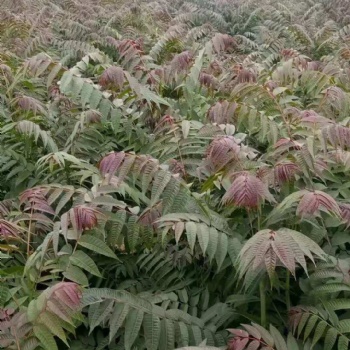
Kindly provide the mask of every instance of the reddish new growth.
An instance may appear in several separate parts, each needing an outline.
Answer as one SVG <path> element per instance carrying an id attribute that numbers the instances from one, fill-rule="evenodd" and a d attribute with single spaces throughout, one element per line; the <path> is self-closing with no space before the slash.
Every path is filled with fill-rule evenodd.
<path id="1" fill-rule="evenodd" d="M 102 73 L 102 74 L 99 80 L 99 84 L 103 87 L 108 88 L 118 87 L 119 90 L 121 90 L 124 84 L 125 80 L 123 68 L 112 66 L 108 68 Z"/>
<path id="2" fill-rule="evenodd" d="M 112 152 L 106 156 L 102 159 L 99 166 L 102 176 L 108 176 L 108 180 L 109 182 L 112 178 L 114 174 L 119 168 L 123 162 L 125 158 L 125 153 L 123 152 Z"/>
<path id="3" fill-rule="evenodd" d="M 321 126 L 326 126 L 324 125 L 332 124 L 332 121 L 329 119 L 322 116 L 321 116 L 313 110 L 306 110 L 301 112 L 300 117 L 301 123 L 305 125 L 306 126 L 310 126 L 315 127 L 316 125 L 317 124 Z"/>
<path id="4" fill-rule="evenodd" d="M 274 170 L 274 178 L 276 183 L 280 185 L 284 183 L 292 181 L 295 177 L 296 173 L 300 170 L 298 166 L 295 164 L 291 162 L 285 161 L 287 162 L 282 162 L 275 165 Z"/>
<path id="5" fill-rule="evenodd" d="M 101 213 L 95 208 L 89 207 L 85 205 L 80 205 L 75 207 L 70 210 L 70 216 L 71 222 L 73 226 L 78 232 L 82 232 L 82 231 L 91 229 L 97 225 L 98 221 L 98 215 Z"/>
<path id="6" fill-rule="evenodd" d="M 231 36 L 227 34 L 225 34 L 217 33 L 212 39 L 212 43 L 215 51 L 219 54 L 223 51 L 228 51 L 236 47 L 237 43 L 235 39 Z"/>
<path id="7" fill-rule="evenodd" d="M 299 332 L 303 329 L 300 329 L 301 321 L 302 318 L 307 321 L 309 317 L 315 314 L 317 314 L 317 312 L 314 308 L 306 306 L 295 306 L 297 307 L 292 307 L 289 311 L 289 327 L 294 335 L 297 331 L 299 327 Z M 304 327 L 306 323 L 305 321 L 304 325 Z"/>
<path id="8" fill-rule="evenodd" d="M 41 114 L 45 115 L 46 111 L 41 102 L 34 98 L 29 96 L 21 95 L 23 96 L 18 96 L 15 100 L 19 108 L 25 111 L 30 111 L 34 113 L 35 114 Z"/>
<path id="9" fill-rule="evenodd" d="M 256 208 L 266 200 L 274 203 L 274 199 L 268 190 L 267 186 L 260 179 L 253 175 L 248 172 L 239 172 L 236 176 L 231 186 L 223 197 L 221 202 L 224 204 L 232 204 L 239 207 L 250 208 Z"/>
<path id="10" fill-rule="evenodd" d="M 180 162 L 175 159 L 171 159 L 168 161 L 169 165 L 169 171 L 174 174 L 177 174 L 182 177 L 183 176 L 187 173 L 186 172 L 184 165 Z"/>
<path id="11" fill-rule="evenodd" d="M 246 331 L 238 329 L 232 329 L 228 330 L 233 334 L 236 335 L 231 339 L 230 340 L 228 346 L 229 350 L 245 349 L 250 340 L 249 334 Z M 257 345 L 260 346 L 260 342 L 258 342 Z"/>
<path id="12" fill-rule="evenodd" d="M 173 71 L 177 72 L 181 72 L 186 71 L 193 62 L 193 58 L 192 54 L 188 51 L 185 51 L 181 53 L 176 55 L 175 55 L 170 64 Z"/>
<path id="13" fill-rule="evenodd" d="M 237 79 L 239 83 L 253 83 L 257 81 L 257 75 L 253 72 L 250 71 L 244 68 L 241 68 L 237 76 Z"/>
<path id="14" fill-rule="evenodd" d="M 4 218 L 8 217 L 9 214 L 12 208 L 13 202 L 11 199 L 8 199 L 0 201 L 0 218 Z"/>
<path id="15" fill-rule="evenodd" d="M 55 313 L 58 311 L 55 306 L 60 306 L 56 304 L 67 306 L 73 311 L 77 311 L 80 306 L 81 294 L 81 290 L 78 284 L 71 282 L 59 282 L 51 288 L 48 297 L 47 309 Z"/>
<path id="16" fill-rule="evenodd" d="M 0 70 L 1 74 L 0 77 L 3 78 L 7 79 L 10 83 L 11 82 L 13 77 L 12 75 L 12 71 L 10 67 L 8 65 L 4 64 L 0 64 Z"/>
<path id="17" fill-rule="evenodd" d="M 349 228 L 350 226 L 350 204 L 340 203 L 339 206 L 341 212 L 341 216 L 343 220 L 346 225 L 346 228 Z"/>
<path id="18" fill-rule="evenodd" d="M 11 320 L 10 319 L 12 315 L 13 315 L 15 310 L 11 308 L 0 308 L 0 322 L 5 321 Z"/>
<path id="19" fill-rule="evenodd" d="M 264 85 L 264 87 L 268 89 L 268 90 L 272 92 L 274 89 L 278 87 L 278 83 L 272 80 L 267 81 Z"/>
<path id="20" fill-rule="evenodd" d="M 262 337 L 258 329 L 252 326 L 248 325 L 242 325 L 250 332 L 240 329 L 228 329 L 229 332 L 234 335 L 229 341 L 228 346 L 228 350 L 238 350 L 249 349 L 256 350 L 260 348 L 268 350 L 273 350 L 274 348 L 268 345 L 266 341 Z"/>
<path id="21" fill-rule="evenodd" d="M 160 81 L 164 81 L 164 82 L 168 80 L 167 78 L 169 78 L 169 70 L 167 70 L 163 68 L 158 68 L 149 72 L 147 82 L 148 83 L 152 85 L 153 85 Z"/>
<path id="22" fill-rule="evenodd" d="M 174 125 L 175 121 L 174 117 L 173 117 L 169 115 L 164 115 L 157 123 L 154 132 L 156 132 L 163 129 L 163 128 L 170 127 Z"/>
<path id="23" fill-rule="evenodd" d="M 221 124 L 225 124 L 230 123 L 233 119 L 234 114 L 236 109 L 238 105 L 234 102 L 229 102 L 225 100 L 224 101 L 218 102 L 210 108 L 207 114 L 208 120 L 213 123 Z"/>
<path id="24" fill-rule="evenodd" d="M 199 76 L 199 81 L 202 86 L 204 86 L 209 89 L 214 89 L 216 88 L 218 84 L 218 80 L 212 75 L 204 72 L 201 72 Z"/>
<path id="25" fill-rule="evenodd" d="M 216 171 L 220 170 L 230 162 L 238 159 L 239 154 L 240 150 L 240 147 L 232 136 L 226 136 L 224 137 L 219 137 L 213 140 L 209 146 L 206 153 L 206 159 L 211 167 Z"/>
<path id="26" fill-rule="evenodd" d="M 156 229 L 158 225 L 156 222 L 161 216 L 162 210 L 162 204 L 161 202 L 156 205 L 152 207 L 145 210 L 141 215 L 138 220 L 138 222 L 144 226 L 150 227 L 154 229 L 155 230 Z"/>
<path id="27" fill-rule="evenodd" d="M 208 68 L 207 69 L 208 73 L 213 75 L 216 76 L 220 75 L 222 72 L 223 71 L 219 63 L 215 60 L 216 61 L 211 62 Z"/>
<path id="28" fill-rule="evenodd" d="M 61 96 L 60 89 L 58 85 L 56 83 L 55 85 L 51 85 L 48 90 L 48 94 L 50 98 L 54 99 L 62 97 Z"/>
<path id="29" fill-rule="evenodd" d="M 283 57 L 285 60 L 289 60 L 289 59 L 298 57 L 299 56 L 299 52 L 293 49 L 282 49 L 280 52 L 280 53 Z"/>
<path id="30" fill-rule="evenodd" d="M 307 63 L 307 68 L 308 70 L 317 71 L 321 71 L 323 67 L 322 62 L 320 61 L 312 61 Z"/>
<path id="31" fill-rule="evenodd" d="M 328 194 L 321 191 L 306 191 L 299 204 L 297 208 L 296 214 L 303 217 L 306 216 L 319 216 L 320 211 L 324 211 L 340 217 L 341 215 L 340 209 L 336 201 Z"/>
<path id="32" fill-rule="evenodd" d="M 17 237 L 19 233 L 21 230 L 22 229 L 11 222 L 1 219 L 0 220 L 0 238 L 3 238 L 8 239 L 13 237 Z"/>
<path id="33" fill-rule="evenodd" d="M 340 125 L 336 124 L 332 124 L 325 127 L 322 129 L 322 133 L 324 140 L 326 140 L 335 148 L 339 147 L 344 148 L 350 148 L 350 128 Z"/>
<path id="34" fill-rule="evenodd" d="M 44 213 L 46 213 L 54 215 L 55 213 L 51 206 L 48 204 L 44 191 L 40 188 L 35 188 L 24 191 L 21 195 L 20 198 L 20 203 L 21 205 L 25 204 L 24 209 L 25 212 L 32 211 L 36 211 Z"/>
<path id="35" fill-rule="evenodd" d="M 293 140 L 288 138 L 282 138 L 278 140 L 274 146 L 275 149 L 279 149 L 282 148 L 286 150 L 292 148 L 290 149 L 296 150 L 300 150 L 302 147 L 302 145 L 296 141 Z"/>
<path id="36" fill-rule="evenodd" d="M 347 97 L 346 93 L 340 88 L 336 86 L 332 86 L 327 88 L 325 93 L 325 97 L 327 97 L 328 101 L 332 103 L 337 103 L 345 101 Z"/>
<path id="37" fill-rule="evenodd" d="M 119 52 L 122 57 L 126 56 L 130 54 L 136 55 L 140 55 L 139 56 L 143 54 L 142 43 L 142 39 L 134 40 L 129 39 L 125 39 L 118 42 L 118 46 Z"/>

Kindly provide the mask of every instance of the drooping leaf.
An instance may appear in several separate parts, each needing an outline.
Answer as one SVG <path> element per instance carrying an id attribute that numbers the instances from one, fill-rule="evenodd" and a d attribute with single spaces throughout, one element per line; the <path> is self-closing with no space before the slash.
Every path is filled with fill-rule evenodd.
<path id="1" fill-rule="evenodd" d="M 93 260 L 84 252 L 80 250 L 77 250 L 71 255 L 70 260 L 72 264 L 83 269 L 96 276 L 102 277 L 97 266 Z"/>
<path id="2" fill-rule="evenodd" d="M 85 234 L 79 239 L 78 243 L 79 245 L 99 254 L 104 255 L 108 257 L 110 257 L 117 260 L 117 256 L 113 253 L 113 251 L 107 246 L 108 245 L 98 238 L 91 235 Z"/>

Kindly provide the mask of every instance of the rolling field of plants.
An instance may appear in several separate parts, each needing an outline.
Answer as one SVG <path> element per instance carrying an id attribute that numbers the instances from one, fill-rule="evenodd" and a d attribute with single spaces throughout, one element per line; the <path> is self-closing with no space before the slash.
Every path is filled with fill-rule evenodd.
<path id="1" fill-rule="evenodd" d="M 0 349 L 19 350 L 336 350 L 350 350 L 350 0 L 3 0 L 0 5 Z"/>

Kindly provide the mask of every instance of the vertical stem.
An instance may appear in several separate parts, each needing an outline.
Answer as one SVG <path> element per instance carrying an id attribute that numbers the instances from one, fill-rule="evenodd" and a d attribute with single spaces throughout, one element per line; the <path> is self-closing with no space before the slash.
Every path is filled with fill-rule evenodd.
<path id="1" fill-rule="evenodd" d="M 260 302 L 261 324 L 265 329 L 266 327 L 266 283 L 266 279 L 265 274 L 264 274 L 259 284 L 260 296 Z M 260 219 L 260 212 L 258 211 L 257 215 L 258 227 L 258 231 L 260 231 L 261 220 Z"/>
<path id="2" fill-rule="evenodd" d="M 260 212 L 261 208 L 257 209 L 259 210 L 257 214 L 257 228 L 259 232 L 261 228 L 261 217 Z"/>
<path id="3" fill-rule="evenodd" d="M 287 312 L 288 312 L 291 306 L 290 297 L 290 273 L 288 269 L 287 270 L 286 275 L 285 294 L 286 300 L 286 304 Z"/>
<path id="4" fill-rule="evenodd" d="M 27 246 L 27 257 L 29 257 L 30 253 L 31 234 L 32 232 L 32 219 L 34 208 L 33 209 L 33 205 L 32 203 L 32 207 L 31 209 L 29 225 L 28 229 Z"/>
<path id="5" fill-rule="evenodd" d="M 259 284 L 260 294 L 260 300 L 261 326 L 263 326 L 265 329 L 266 327 L 266 296 L 265 291 L 266 293 L 265 282 L 265 277 L 263 277 Z"/>
<path id="6" fill-rule="evenodd" d="M 15 341 L 17 349 L 17 350 L 21 350 L 19 339 L 17 335 L 17 331 L 16 330 L 14 331 L 15 335 L 14 333 L 15 337 Z"/>
<path id="7" fill-rule="evenodd" d="M 253 223 L 253 219 L 252 219 L 250 210 L 248 207 L 247 212 L 247 214 L 250 227 L 251 231 L 251 232 L 252 237 L 254 234 Z"/>

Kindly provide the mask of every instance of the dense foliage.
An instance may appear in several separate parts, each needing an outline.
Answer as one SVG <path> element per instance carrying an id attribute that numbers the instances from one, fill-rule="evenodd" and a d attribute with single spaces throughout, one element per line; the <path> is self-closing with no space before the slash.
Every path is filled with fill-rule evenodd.
<path id="1" fill-rule="evenodd" d="M 23 350 L 48 349 L 172 350 L 176 348 L 248 350 L 349 349 L 350 343 L 350 9 L 346 0 L 279 1 L 275 0 L 160 0 L 156 1 L 94 0 L 1 0 L 0 15 L 0 348 Z"/>

